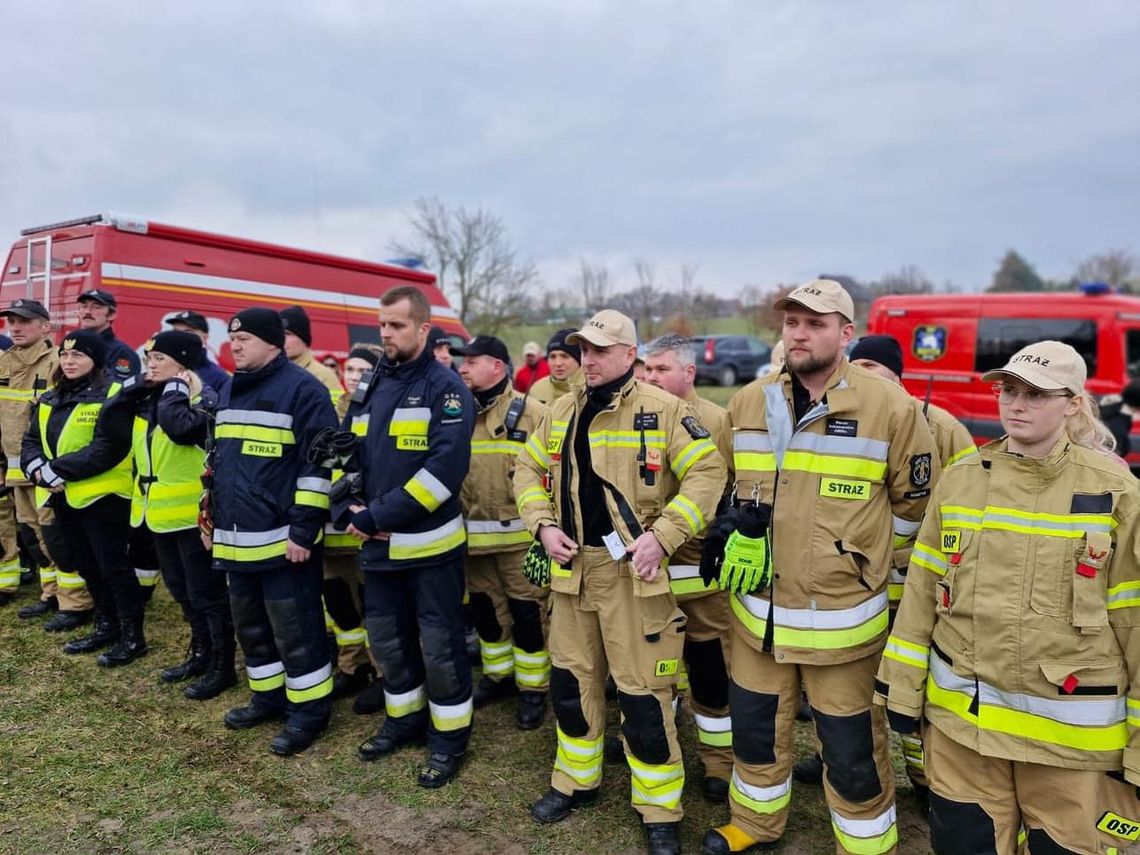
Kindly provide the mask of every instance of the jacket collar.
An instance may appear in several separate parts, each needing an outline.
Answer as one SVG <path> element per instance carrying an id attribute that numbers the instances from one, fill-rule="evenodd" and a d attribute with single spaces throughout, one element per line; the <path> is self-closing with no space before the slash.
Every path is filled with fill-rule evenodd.
<path id="1" fill-rule="evenodd" d="M 599 412 L 608 412 L 616 410 L 620 405 L 638 386 L 638 382 L 635 377 L 633 365 L 627 373 L 616 379 L 593 390 L 586 386 L 575 387 L 579 409 L 585 405 L 592 391 L 595 395 L 610 393 L 611 397 L 607 405 L 600 408 Z"/>
<path id="2" fill-rule="evenodd" d="M 245 389 L 253 386 L 274 375 L 287 365 L 289 361 L 282 349 L 276 357 L 264 366 L 252 372 L 240 371 L 235 372 L 232 379 L 232 385 L 235 390 Z"/>
<path id="3" fill-rule="evenodd" d="M 1057 441 L 1046 456 L 1039 458 L 1028 457 L 1009 451 L 1007 435 L 984 445 L 980 451 L 984 460 L 991 460 L 991 466 L 1000 465 L 1003 469 L 1011 467 L 1020 475 L 1037 478 L 1041 486 L 1051 483 L 1070 461 L 1071 443 L 1067 435 L 1063 434 Z"/>
<path id="4" fill-rule="evenodd" d="M 410 380 L 419 374 L 425 372 L 435 360 L 433 350 L 425 345 L 419 355 L 408 362 L 400 363 L 395 363 L 389 360 L 386 356 L 382 356 L 378 364 L 377 372 L 381 377 L 403 380 Z"/>
<path id="5" fill-rule="evenodd" d="M 50 352 L 55 349 L 55 345 L 51 342 L 50 338 L 44 338 L 38 344 L 24 347 L 14 345 L 7 351 L 15 361 L 26 367 L 37 362 Z"/>

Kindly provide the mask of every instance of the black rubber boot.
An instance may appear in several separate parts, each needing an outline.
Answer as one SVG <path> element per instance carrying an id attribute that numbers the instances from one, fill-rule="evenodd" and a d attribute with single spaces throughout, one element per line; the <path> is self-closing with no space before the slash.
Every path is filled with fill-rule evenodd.
<path id="1" fill-rule="evenodd" d="M 65 654 L 77 654 L 94 652 L 110 645 L 117 641 L 120 635 L 120 628 L 117 621 L 111 618 L 106 611 L 96 610 L 92 632 L 88 635 L 66 641 L 62 649 Z"/>
<path id="2" fill-rule="evenodd" d="M 236 645 L 232 623 L 222 618 L 211 618 L 208 622 L 211 648 L 209 666 L 204 675 L 197 681 L 186 687 L 183 691 L 184 696 L 193 700 L 209 700 L 238 683 L 234 665 Z"/>
<path id="3" fill-rule="evenodd" d="M 210 661 L 211 645 L 207 627 L 203 625 L 191 625 L 191 636 L 186 657 L 184 661 L 161 671 L 160 678 L 164 683 L 177 683 L 204 674 L 208 669 Z"/>
<path id="4" fill-rule="evenodd" d="M 108 650 L 97 657 L 97 664 L 103 667 L 118 667 L 126 665 L 145 655 L 149 651 L 143 632 L 143 620 L 140 616 L 124 619 L 121 623 L 121 630 L 118 642 Z"/>

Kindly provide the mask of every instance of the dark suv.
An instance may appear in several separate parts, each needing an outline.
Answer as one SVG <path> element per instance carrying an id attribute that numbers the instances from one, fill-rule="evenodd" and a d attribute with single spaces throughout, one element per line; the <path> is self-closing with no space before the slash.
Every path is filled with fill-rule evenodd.
<path id="1" fill-rule="evenodd" d="M 742 379 L 749 381 L 754 378 L 757 368 L 770 360 L 770 347 L 752 336 L 738 335 L 711 335 L 707 336 L 694 336 L 692 340 L 698 349 L 696 369 L 698 381 L 703 380 L 711 381 L 723 386 L 732 386 Z"/>

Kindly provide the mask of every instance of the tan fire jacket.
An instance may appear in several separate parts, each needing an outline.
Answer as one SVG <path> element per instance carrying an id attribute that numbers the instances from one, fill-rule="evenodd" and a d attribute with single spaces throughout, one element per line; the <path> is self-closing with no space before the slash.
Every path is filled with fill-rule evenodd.
<path id="1" fill-rule="evenodd" d="M 786 371 L 756 380 L 732 397 L 728 409 L 733 426 L 737 504 L 755 500 L 773 505 L 772 538 L 773 582 L 770 590 L 729 598 L 735 615 L 745 628 L 747 641 L 758 650 L 770 649 L 779 662 L 833 664 L 856 660 L 882 649 L 888 622 L 887 584 L 893 549 L 914 538 L 939 468 L 931 434 L 917 404 L 901 387 L 844 361 L 829 380 L 824 397 L 795 424 L 790 375 Z"/>
<path id="2" fill-rule="evenodd" d="M 679 601 L 706 596 L 720 590 L 716 585 L 706 586 L 699 576 L 699 568 L 704 537 L 703 533 L 685 542 L 669 560 L 670 587 Z M 727 466 L 728 473 L 721 495 L 730 489 L 733 480 L 732 455 L 732 430 L 727 411 L 714 403 L 701 398 L 693 391 L 685 400 L 694 408 L 701 423 L 709 432 Z"/>
<path id="3" fill-rule="evenodd" d="M 1007 452 L 1005 439 L 989 444 L 944 472 L 919 533 L 909 569 L 905 591 L 880 667 L 877 701 L 905 717 L 925 717 L 952 739 L 984 755 L 1069 768 L 1108 770 L 1123 768 L 1129 781 L 1140 785 L 1140 633 L 1133 630 L 1140 622 L 1140 491 L 1133 476 L 1116 460 L 1061 439 L 1047 457 L 1036 460 Z"/>
<path id="4" fill-rule="evenodd" d="M 565 380 L 559 381 L 549 375 L 538 380 L 529 388 L 527 396 L 544 404 L 549 404 L 558 398 L 570 392 L 576 387 L 585 387 L 584 375 L 580 367 Z"/>
<path id="5" fill-rule="evenodd" d="M 469 553 L 476 554 L 517 551 L 527 549 L 533 540 L 518 512 L 512 479 L 517 460 L 528 438 L 539 424 L 547 409 L 541 402 L 515 392 L 509 387 L 498 396 L 488 408 L 478 413 L 471 443 L 471 465 L 459 495 L 466 520 Z M 513 428 L 507 425 L 512 403 L 517 400 L 522 404 L 522 411 L 511 417 Z"/>
<path id="6" fill-rule="evenodd" d="M 299 367 L 303 368 L 319 380 L 329 389 L 334 405 L 344 394 L 344 389 L 335 372 L 314 358 L 311 350 L 307 350 L 293 362 Z"/>
<path id="7" fill-rule="evenodd" d="M 664 391 L 631 378 L 615 395 L 609 407 L 596 415 L 588 428 L 592 468 L 607 485 L 604 490 L 608 515 L 625 546 L 630 546 L 642 530 L 652 530 L 668 557 L 711 522 L 726 482 L 726 466 L 711 437 L 689 405 Z M 579 539 L 583 526 L 578 494 L 579 479 L 573 449 L 574 437 L 586 397 L 585 386 L 556 400 L 521 452 L 513 479 L 519 510 L 529 530 L 536 534 L 543 525 L 558 525 L 571 539 Z M 576 594 L 580 580 L 580 559 L 575 559 L 570 570 L 553 565 L 551 584 L 553 590 Z M 645 597 L 670 591 L 668 573 L 659 573 L 651 584 L 634 577 L 635 592 Z"/>
<path id="8" fill-rule="evenodd" d="M 22 438 L 28 426 L 32 403 L 48 388 L 58 363 L 57 349 L 50 339 L 45 338 L 35 345 L 28 347 L 13 346 L 6 351 L 0 352 L 0 445 L 6 458 L 7 485 L 14 486 L 27 483 L 19 464 Z"/>

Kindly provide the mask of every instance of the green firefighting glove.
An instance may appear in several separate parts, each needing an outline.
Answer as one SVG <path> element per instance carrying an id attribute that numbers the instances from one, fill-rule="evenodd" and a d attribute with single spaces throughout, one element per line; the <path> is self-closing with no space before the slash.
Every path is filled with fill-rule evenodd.
<path id="1" fill-rule="evenodd" d="M 524 558 L 522 570 L 524 576 L 531 584 L 541 587 L 549 587 L 550 579 L 550 570 L 551 560 L 541 542 L 535 541 L 528 550 Z"/>
<path id="2" fill-rule="evenodd" d="M 736 530 L 729 536 L 725 547 L 719 582 L 721 588 L 735 593 L 746 594 L 767 588 L 771 582 L 772 570 L 768 532 L 771 515 L 771 506 L 766 504 L 746 504 L 739 509 L 739 522 Z"/>

